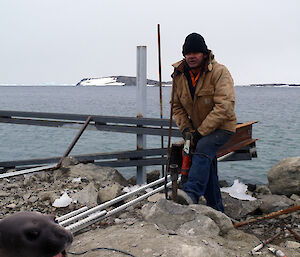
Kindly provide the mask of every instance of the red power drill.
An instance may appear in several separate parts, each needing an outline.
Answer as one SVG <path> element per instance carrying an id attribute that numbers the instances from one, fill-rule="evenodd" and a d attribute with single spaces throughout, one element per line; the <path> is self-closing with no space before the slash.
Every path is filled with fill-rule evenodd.
<path id="1" fill-rule="evenodd" d="M 181 175 L 181 181 L 182 185 L 187 182 L 188 178 L 188 175 L 191 164 L 191 159 L 192 161 L 191 154 L 191 133 L 186 133 L 186 135 L 184 145 L 182 152 L 182 165 L 180 173 Z"/>

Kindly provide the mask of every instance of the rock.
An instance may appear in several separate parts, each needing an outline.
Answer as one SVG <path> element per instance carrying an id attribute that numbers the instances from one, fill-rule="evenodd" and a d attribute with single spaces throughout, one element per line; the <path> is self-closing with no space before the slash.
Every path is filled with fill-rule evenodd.
<path id="1" fill-rule="evenodd" d="M 41 172 L 40 172 L 37 174 L 36 175 L 37 179 L 42 182 L 49 182 L 47 183 L 51 182 L 52 178 L 52 176 L 48 173 L 50 172 L 43 171 Z"/>
<path id="2" fill-rule="evenodd" d="M 200 215 L 206 216 L 213 220 L 220 230 L 220 233 L 218 234 L 222 235 L 226 234 L 229 230 L 233 229 L 233 226 L 230 218 L 223 213 L 219 211 L 214 210 L 214 209 L 207 206 L 201 205 L 192 205 L 191 208 L 197 212 L 197 216 Z"/>
<path id="3" fill-rule="evenodd" d="M 0 198 L 9 196 L 10 194 L 6 192 L 1 190 L 0 193 Z"/>
<path id="4" fill-rule="evenodd" d="M 286 241 L 284 245 L 286 248 L 297 249 L 299 249 L 300 251 L 300 243 L 293 241 Z"/>
<path id="5" fill-rule="evenodd" d="M 228 182 L 224 180 L 219 180 L 219 184 L 220 188 L 227 187 L 229 187 L 230 186 Z"/>
<path id="6" fill-rule="evenodd" d="M 146 177 L 147 183 L 150 183 L 160 178 L 160 172 L 159 170 L 155 170 L 153 171 L 147 172 Z M 134 185 L 136 184 L 136 176 L 132 176 L 134 177 L 129 178 L 128 181 L 129 184 Z"/>
<path id="7" fill-rule="evenodd" d="M 285 209 L 293 205 L 294 201 L 285 196 L 281 195 L 263 195 L 259 196 L 259 198 L 261 201 L 260 210 L 264 213 L 268 213 L 275 212 L 280 210 Z"/>
<path id="8" fill-rule="evenodd" d="M 224 256 L 224 255 L 220 246 L 217 246 L 217 245 L 212 248 L 203 246 L 195 245 L 187 245 L 185 244 L 180 247 L 182 248 L 178 250 L 180 251 L 181 249 L 181 254 L 183 254 L 179 256 L 192 257 L 204 257 L 202 256 L 209 257 L 216 257 L 216 256 L 220 257 Z"/>
<path id="9" fill-rule="evenodd" d="M 15 183 L 11 183 L 9 184 L 5 187 L 9 190 L 13 188 L 18 188 L 19 186 L 19 184 Z"/>
<path id="10" fill-rule="evenodd" d="M 300 205 L 300 197 L 298 195 L 294 194 L 289 198 L 295 202 L 294 204 L 295 206 Z"/>
<path id="11" fill-rule="evenodd" d="M 51 192 L 45 191 L 46 192 L 41 192 L 39 193 L 39 197 L 40 201 L 45 201 L 50 200 L 51 202 Z M 24 196 L 23 198 L 25 199 Z"/>
<path id="12" fill-rule="evenodd" d="M 269 183 L 269 187 L 272 193 L 272 194 L 276 194 L 289 196 L 293 194 L 300 194 L 300 157 L 290 157 L 292 158 L 287 158 L 281 161 L 274 166 L 270 169 L 267 175 Z"/>
<path id="13" fill-rule="evenodd" d="M 183 224 L 189 221 L 195 220 L 196 214 L 192 209 L 186 207 L 164 199 L 160 199 L 157 203 L 153 204 L 148 204 L 142 207 L 142 214 L 145 220 L 152 222 L 156 224 L 164 229 L 171 230 L 175 231 Z"/>
<path id="14" fill-rule="evenodd" d="M 115 169 L 108 167 L 100 167 L 91 163 L 85 164 L 80 163 L 80 164 L 74 166 L 70 166 L 70 168 L 68 172 L 68 175 L 70 179 L 81 177 L 83 182 L 84 178 L 87 181 L 94 181 L 96 187 L 107 185 L 107 184 L 115 182 L 123 186 L 127 186 L 128 184 L 127 180 Z"/>
<path id="15" fill-rule="evenodd" d="M 192 236 L 204 234 L 207 236 L 212 237 L 216 236 L 220 234 L 220 230 L 216 223 L 209 217 L 204 215 L 197 215 L 195 219 L 189 222 L 186 222 L 182 225 L 180 227 L 176 232 L 181 235 L 184 236 Z"/>
<path id="16" fill-rule="evenodd" d="M 40 199 L 36 196 L 35 195 L 31 195 L 29 199 L 27 200 L 31 203 L 34 203 Z"/>
<path id="17" fill-rule="evenodd" d="M 163 199 L 165 198 L 165 194 L 161 193 L 157 193 L 147 198 L 148 201 L 154 203 L 158 201 L 159 199 Z"/>
<path id="18" fill-rule="evenodd" d="M 103 203 L 107 201 L 111 200 L 121 195 L 122 193 L 122 187 L 121 185 L 117 183 L 113 183 L 112 185 L 109 185 L 104 188 L 101 188 L 98 192 L 97 200 L 98 204 Z"/>
<path id="19" fill-rule="evenodd" d="M 14 203 L 12 203 L 6 206 L 6 207 L 10 209 L 12 209 L 16 208 L 16 204 Z"/>
<path id="20" fill-rule="evenodd" d="M 256 190 L 254 192 L 257 194 L 269 195 L 272 194 L 268 186 L 266 185 L 257 185 Z"/>
<path id="21" fill-rule="evenodd" d="M 160 199 L 157 203 L 153 204 L 148 204 L 142 208 L 142 214 L 145 220 L 157 224 L 161 228 L 173 234 L 179 234 L 184 236 L 189 235 L 203 235 L 212 236 L 221 235 L 226 233 L 233 228 L 231 221 L 227 216 L 222 213 L 215 210 L 207 206 L 199 205 L 194 205 L 186 206 L 180 205 L 168 200 L 164 199 Z"/>
<path id="22" fill-rule="evenodd" d="M 61 167 L 65 167 L 65 168 L 76 165 L 79 163 L 78 160 L 73 157 L 65 157 L 62 162 Z"/>
<path id="23" fill-rule="evenodd" d="M 89 206 L 97 205 L 97 202 L 98 192 L 93 182 L 90 183 L 80 191 L 76 193 L 71 195 L 71 197 L 73 200 L 77 200 L 79 204 Z"/>
<path id="24" fill-rule="evenodd" d="M 232 197 L 227 193 L 222 192 L 222 198 L 225 211 L 225 214 L 234 219 L 239 220 L 243 218 L 247 215 L 253 213 L 257 210 L 258 210 L 261 203 L 261 201 L 260 200 L 250 201 L 236 199 Z"/>
<path id="25" fill-rule="evenodd" d="M 54 170 L 53 173 L 53 178 L 54 182 L 58 181 L 58 183 L 61 183 L 61 180 L 68 177 L 68 173 L 67 173 L 69 170 L 69 168 L 61 168 L 57 170 Z"/>
<path id="26" fill-rule="evenodd" d="M 249 183 L 245 185 L 247 185 L 247 190 L 251 192 L 254 192 L 255 191 L 257 186 L 254 184 Z"/>

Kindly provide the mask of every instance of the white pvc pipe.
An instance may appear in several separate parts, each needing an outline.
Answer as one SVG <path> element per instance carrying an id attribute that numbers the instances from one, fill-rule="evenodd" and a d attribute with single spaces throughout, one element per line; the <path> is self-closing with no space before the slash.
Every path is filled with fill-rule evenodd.
<path id="1" fill-rule="evenodd" d="M 50 165 L 44 166 L 33 168 L 22 170 L 0 174 L 0 179 L 4 178 L 11 177 L 19 175 L 23 175 L 36 172 L 40 171 L 54 168 L 56 165 L 57 164 L 54 164 Z"/>
<path id="2" fill-rule="evenodd" d="M 59 223 L 62 226 L 66 226 L 93 213 L 104 209 L 114 204 L 130 197 L 150 187 L 152 187 L 163 182 L 164 182 L 164 177 L 153 182 L 143 186 L 133 191 L 120 196 L 110 201 L 104 203 L 100 205 L 94 207 L 77 215 L 63 221 Z M 170 178 L 170 175 L 167 177 Z"/>
<path id="3" fill-rule="evenodd" d="M 85 219 L 77 222 L 67 227 L 66 228 L 66 229 L 72 231 L 70 232 L 74 233 L 88 226 L 108 217 L 129 207 L 130 206 L 135 204 L 147 198 L 152 195 L 161 191 L 166 187 L 162 186 L 158 188 L 139 197 L 114 209 L 108 212 L 104 211 L 102 212 L 96 213 Z M 167 187 L 171 186 L 172 182 L 168 182 L 170 183 L 167 183 Z"/>
<path id="4" fill-rule="evenodd" d="M 103 210 L 105 211 L 97 212 L 92 214 L 88 217 L 73 224 L 72 224 L 65 228 L 73 233 L 74 233 L 96 222 L 95 220 L 101 217 L 107 213 L 107 211 Z"/>
<path id="5" fill-rule="evenodd" d="M 60 217 L 56 218 L 56 221 L 60 223 L 61 222 L 72 217 L 77 215 L 89 209 L 87 208 L 89 207 L 84 206 L 86 207 L 83 207 L 77 210 L 75 210 Z"/>

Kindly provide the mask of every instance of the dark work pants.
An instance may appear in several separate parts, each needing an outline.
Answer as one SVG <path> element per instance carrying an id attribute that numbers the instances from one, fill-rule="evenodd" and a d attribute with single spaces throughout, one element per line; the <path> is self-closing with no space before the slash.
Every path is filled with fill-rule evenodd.
<path id="1" fill-rule="evenodd" d="M 199 197 L 204 196 L 207 202 L 207 205 L 217 210 L 224 212 L 218 178 L 217 166 L 217 162 L 216 155 L 219 148 L 227 142 L 234 133 L 229 131 L 223 130 L 218 129 L 210 134 L 201 138 L 198 142 L 192 159 L 192 163 L 191 167 L 189 171 L 188 180 L 184 185 L 184 190 L 192 199 L 194 203 L 198 203 Z"/>

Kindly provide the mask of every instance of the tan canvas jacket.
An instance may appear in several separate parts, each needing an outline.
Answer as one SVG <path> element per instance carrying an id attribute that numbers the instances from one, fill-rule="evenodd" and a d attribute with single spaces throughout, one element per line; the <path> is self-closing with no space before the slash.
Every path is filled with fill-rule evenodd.
<path id="1" fill-rule="evenodd" d="M 173 83 L 174 95 L 173 116 L 178 127 L 182 131 L 186 128 L 197 129 L 202 136 L 208 135 L 218 128 L 235 132 L 236 122 L 236 116 L 234 110 L 235 100 L 234 85 L 233 80 L 227 68 L 223 65 L 216 62 L 212 53 L 211 53 L 205 67 L 204 72 L 198 81 L 193 101 L 189 88 L 188 81 L 184 73 L 184 61 L 182 60 L 174 64 Z"/>

